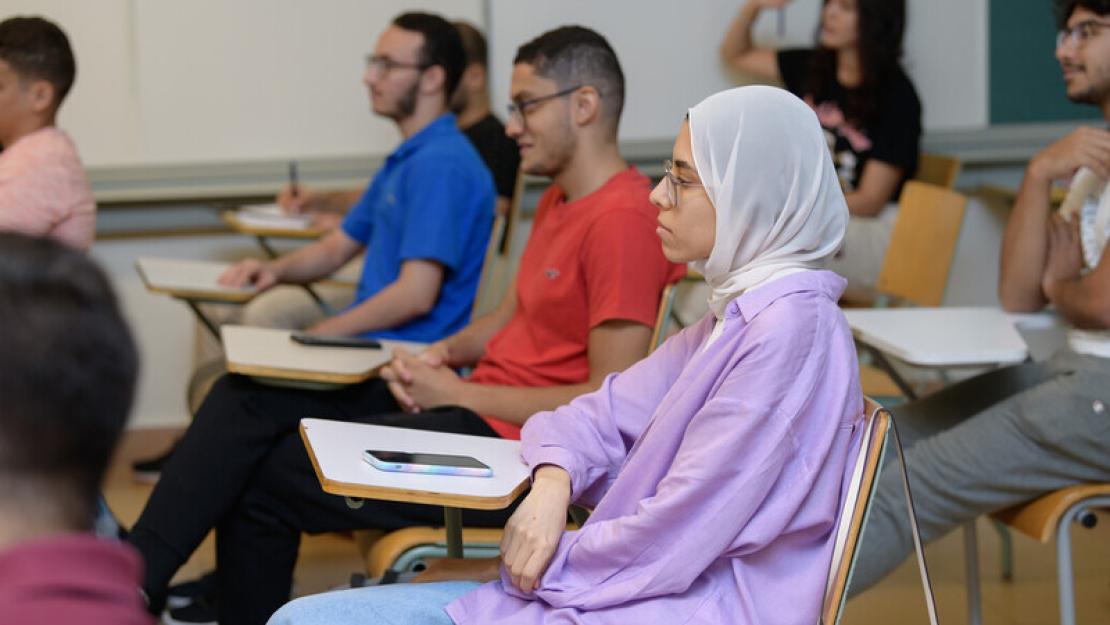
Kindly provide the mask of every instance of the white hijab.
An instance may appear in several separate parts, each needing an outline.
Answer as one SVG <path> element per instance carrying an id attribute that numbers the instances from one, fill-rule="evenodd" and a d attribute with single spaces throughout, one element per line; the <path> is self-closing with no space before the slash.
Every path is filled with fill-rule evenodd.
<path id="1" fill-rule="evenodd" d="M 794 272 L 819 268 L 840 248 L 848 220 L 848 211 L 821 128 L 812 109 L 791 93 L 774 87 L 750 86 L 723 91 L 709 97 L 688 111 L 694 164 L 716 213 L 716 240 L 708 260 L 692 263 L 711 286 L 708 306 L 720 320 L 729 302 L 743 292 Z"/>

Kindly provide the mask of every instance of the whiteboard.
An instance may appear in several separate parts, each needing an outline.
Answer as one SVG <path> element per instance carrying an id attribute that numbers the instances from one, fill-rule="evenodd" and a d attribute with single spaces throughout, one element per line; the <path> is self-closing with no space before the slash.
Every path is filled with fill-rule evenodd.
<path id="1" fill-rule="evenodd" d="M 394 124 L 373 115 L 362 79 L 365 57 L 394 16 L 404 11 L 427 10 L 484 26 L 483 0 L 328 0 L 322 3 L 299 0 L 99 0 L 90 3 L 67 0 L 4 0 L 4 14 L 40 14 L 58 22 L 70 37 L 78 62 L 78 79 L 61 112 L 58 124 L 73 135 L 86 165 L 151 165 L 387 154 L 400 140 Z"/>
<path id="2" fill-rule="evenodd" d="M 699 0 L 695 3 L 680 3 L 664 0 L 564 0 L 555 3 L 535 0 L 490 0 L 492 78 L 494 99 L 500 112 L 507 103 L 512 60 L 518 46 L 547 30 L 566 24 L 581 24 L 604 34 L 616 51 L 626 75 L 626 97 L 621 129 L 621 140 L 644 140 L 672 138 L 687 109 L 708 95 L 733 86 L 744 78 L 732 75 L 719 61 L 718 45 L 741 4 L 735 0 Z M 923 101 L 925 126 L 928 131 L 986 127 L 986 0 L 908 0 L 908 25 L 904 63 Z M 755 26 L 756 41 L 779 48 L 812 46 L 822 2 L 818 0 L 796 0 L 787 7 L 785 36 L 779 37 L 773 12 L 764 12 Z"/>

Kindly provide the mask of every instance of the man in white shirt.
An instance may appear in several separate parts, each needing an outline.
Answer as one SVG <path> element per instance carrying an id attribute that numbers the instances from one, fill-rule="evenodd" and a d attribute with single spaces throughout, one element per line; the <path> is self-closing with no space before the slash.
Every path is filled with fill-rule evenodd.
<path id="1" fill-rule="evenodd" d="M 971 519 L 1077 483 L 1110 482 L 1110 265 L 1105 246 L 1110 230 L 1110 130 L 1081 127 L 1040 152 L 1030 161 L 1003 240 L 999 292 L 1003 307 L 1012 312 L 1034 312 L 1050 304 L 1072 326 L 1067 347 L 1045 362 L 1024 364 L 979 376 L 895 411 L 895 417 L 907 449 L 907 464 L 923 539 L 930 542 Z M 1110 123 L 1110 0 L 1057 0 L 1060 32 L 1056 50 L 1071 101 L 1098 106 Z M 880 479 L 850 592 L 864 590 L 898 565 L 913 550 L 898 471 L 888 471 Z M 1070 218 L 1052 211 L 1050 196 L 1052 180 L 1072 178 L 1083 167 L 1100 178 L 1093 193 Z"/>

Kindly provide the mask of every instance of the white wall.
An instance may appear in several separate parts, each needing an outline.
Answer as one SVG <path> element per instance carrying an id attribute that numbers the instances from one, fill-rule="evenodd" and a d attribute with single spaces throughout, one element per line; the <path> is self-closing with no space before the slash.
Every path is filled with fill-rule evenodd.
<path id="1" fill-rule="evenodd" d="M 190 418 L 186 402 L 186 391 L 194 369 L 194 345 L 196 333 L 201 332 L 191 311 L 180 301 L 147 291 L 135 269 L 135 259 L 142 256 L 203 260 L 230 260 L 258 254 L 257 247 L 246 237 L 211 236 L 162 239 L 131 239 L 99 241 L 92 248 L 91 255 L 107 272 L 119 298 L 123 312 L 133 332 L 140 354 L 140 373 L 129 427 L 140 428 L 185 426 Z"/>
<path id="2" fill-rule="evenodd" d="M 989 45 L 988 0 L 907 0 L 908 9 L 904 64 L 913 80 L 924 105 L 924 126 L 928 130 L 982 129 L 989 124 L 989 78 L 988 55 Z"/>
<path id="3" fill-rule="evenodd" d="M 404 11 L 425 9 L 483 24 L 483 0 L 329 0 L 320 3 L 301 0 L 98 0 L 89 3 L 70 0 L 2 0 L 0 15 L 41 14 L 58 22 L 69 33 L 78 61 L 78 81 L 60 116 L 60 125 L 72 133 L 88 166 L 238 161 L 298 157 L 329 157 L 388 153 L 399 139 L 393 124 L 372 115 L 362 79 L 365 57 L 393 16 Z"/>
<path id="4" fill-rule="evenodd" d="M 512 55 L 521 43 L 558 24 L 581 23 L 605 33 L 620 55 L 629 81 L 622 139 L 669 139 L 686 109 L 710 93 L 732 86 L 736 80 L 717 61 L 717 45 L 739 4 L 736 0 L 702 0 L 685 4 L 659 0 L 332 0 L 311 3 L 303 0 L 95 0 L 2 0 L 0 14 L 40 13 L 58 21 L 68 32 L 78 55 L 79 81 L 62 111 L 60 124 L 73 134 L 88 166 L 168 164 L 387 154 L 399 137 L 390 122 L 372 116 L 361 80 L 364 56 L 391 17 L 405 10 L 424 8 L 483 25 L 487 9 L 492 23 L 492 87 L 498 112 L 505 109 Z M 987 0 L 909 0 L 906 64 L 925 102 L 925 125 L 930 131 L 987 126 Z M 785 46 L 810 44 L 822 0 L 796 0 L 787 7 L 787 35 L 779 41 L 771 13 L 756 26 L 760 41 Z"/>
<path id="5" fill-rule="evenodd" d="M 558 2 L 490 0 L 493 93 L 499 112 L 507 102 L 511 61 L 518 46 L 546 30 L 565 24 L 582 24 L 603 33 L 616 50 L 626 74 L 626 104 L 621 137 L 626 140 L 670 138 L 687 109 L 709 94 L 733 86 L 736 80 L 719 62 L 717 52 L 720 40 L 739 7 L 737 0 L 702 0 L 685 4 L 662 0 L 563 0 Z M 987 0 L 907 0 L 909 13 L 905 63 L 924 102 L 925 125 L 928 130 L 986 127 L 987 121 Z M 777 47 L 811 46 L 822 0 L 796 0 L 787 7 L 785 37 L 778 37 L 774 12 L 767 12 L 756 25 L 756 40 Z"/>

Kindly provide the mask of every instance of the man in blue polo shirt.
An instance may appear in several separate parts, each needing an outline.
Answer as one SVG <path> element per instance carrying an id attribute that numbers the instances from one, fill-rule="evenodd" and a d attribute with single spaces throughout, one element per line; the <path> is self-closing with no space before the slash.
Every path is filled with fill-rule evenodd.
<path id="1" fill-rule="evenodd" d="M 390 156 L 340 226 L 321 239 L 295 252 L 270 261 L 247 259 L 230 268 L 219 280 L 226 286 L 253 285 L 264 290 L 280 283 L 304 284 L 328 277 L 364 249 L 368 250 L 353 305 L 340 313 L 310 326 L 309 333 L 351 335 L 431 342 L 459 330 L 468 322 L 492 222 L 495 193 L 491 174 L 448 110 L 449 96 L 459 81 L 466 59 L 460 38 L 452 25 L 435 15 L 403 14 L 381 36 L 364 75 L 375 113 L 394 120 L 405 140 Z"/>
<path id="2" fill-rule="evenodd" d="M 245 260 L 222 277 L 224 284 L 253 284 L 264 289 L 280 282 L 304 283 L 328 276 L 365 247 L 369 249 L 354 305 L 310 327 L 309 332 L 334 335 L 357 335 L 431 342 L 461 329 L 468 321 L 493 217 L 495 193 L 491 174 L 447 111 L 448 101 L 464 69 L 465 53 L 456 27 L 438 16 L 412 12 L 399 16 L 380 37 L 367 66 L 366 81 L 375 113 L 393 119 L 406 140 L 393 152 L 341 226 L 319 241 L 273 261 Z M 143 589 L 156 615 L 165 601 L 168 582 L 212 527 L 208 519 L 219 519 L 237 502 L 239 485 L 247 481 L 268 448 L 266 439 L 279 439 L 291 430 L 289 423 L 244 413 L 258 404 L 261 386 L 242 376 L 228 375 L 216 382 L 168 463 L 129 539 L 146 561 Z M 307 399 L 345 404 L 347 390 L 319 393 L 289 389 L 271 389 L 281 395 L 276 401 L 288 406 Z M 217 443 L 250 443 L 251 453 L 225 454 Z"/>

